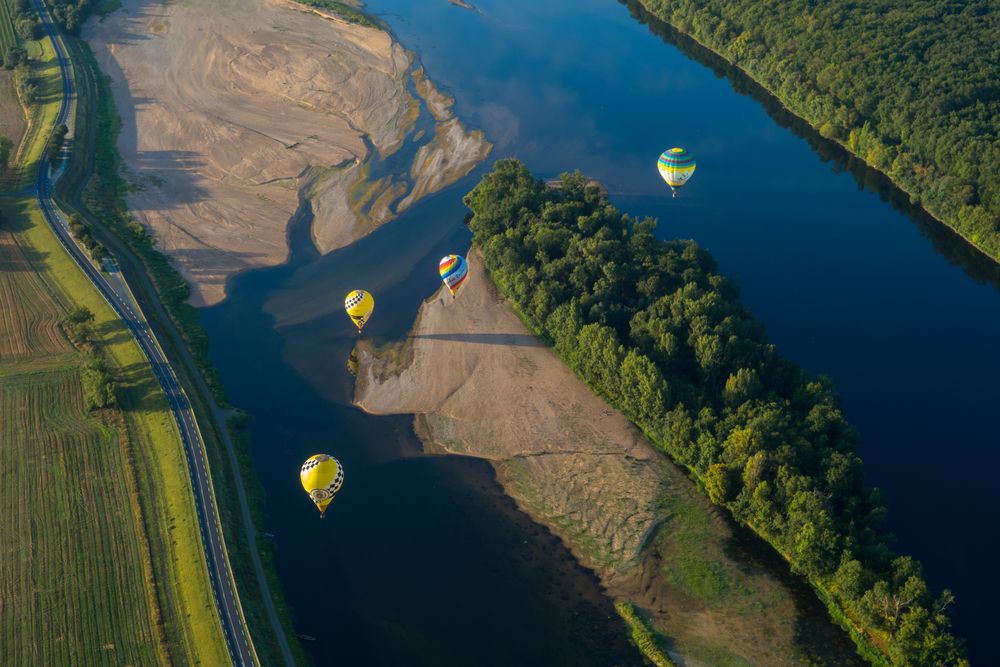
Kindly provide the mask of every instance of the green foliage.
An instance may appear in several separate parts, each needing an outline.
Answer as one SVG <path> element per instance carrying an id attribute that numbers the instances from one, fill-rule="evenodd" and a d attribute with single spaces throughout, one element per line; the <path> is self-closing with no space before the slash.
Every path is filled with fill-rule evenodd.
<path id="1" fill-rule="evenodd" d="M 19 95 L 25 105 L 31 106 L 37 103 L 38 99 L 38 85 L 31 76 L 31 72 L 26 63 L 20 63 L 15 69 L 15 84 Z"/>
<path id="2" fill-rule="evenodd" d="M 93 331 L 94 313 L 85 306 L 75 306 L 62 321 L 63 328 L 76 346 L 86 353 L 86 360 L 81 370 L 84 404 L 87 410 L 105 409 L 117 406 L 117 386 L 103 351 L 97 342 Z"/>
<path id="3" fill-rule="evenodd" d="M 730 472 L 725 465 L 719 463 L 710 465 L 706 472 L 705 479 L 705 484 L 707 493 L 712 502 L 718 504 L 723 505 L 733 499 L 735 488 Z"/>
<path id="4" fill-rule="evenodd" d="M 0 173 L 4 172 L 8 168 L 12 150 L 13 148 L 13 142 L 8 136 L 0 136 Z"/>
<path id="5" fill-rule="evenodd" d="M 659 646 L 653 633 L 639 616 L 632 604 L 621 599 L 614 604 L 616 609 L 629 628 L 632 641 L 648 661 L 656 667 L 676 667 L 674 663 Z"/>
<path id="6" fill-rule="evenodd" d="M 64 30 L 72 35 L 79 35 L 80 28 L 92 9 L 92 3 L 88 0 L 45 0 L 48 6 L 54 21 Z"/>
<path id="7" fill-rule="evenodd" d="M 66 124 L 61 124 L 53 130 L 47 143 L 45 150 L 50 163 L 55 166 L 59 159 L 65 140 L 65 138 L 68 133 L 68 128 Z"/>
<path id="8" fill-rule="evenodd" d="M 961 644 L 949 633 L 946 614 L 937 612 L 918 567 L 910 558 L 894 558 L 881 524 L 886 512 L 879 493 L 865 488 L 856 435 L 844 419 L 828 379 L 809 377 L 803 370 L 779 356 L 766 339 L 763 327 L 738 301 L 738 289 L 717 273 L 713 259 L 691 241 L 660 241 L 653 236 L 654 222 L 624 216 L 579 174 L 563 176 L 561 189 L 548 189 L 515 160 L 502 160 L 464 200 L 474 213 L 469 223 L 486 265 L 500 290 L 513 301 L 525 321 L 594 389 L 633 420 L 655 444 L 701 479 L 710 497 L 767 539 L 821 590 L 831 592 L 837 604 L 873 632 L 887 635 L 890 655 L 912 656 L 917 640 L 945 662 L 962 653 Z"/>
<path id="9" fill-rule="evenodd" d="M 651 12 L 734 63 L 780 99 L 794 113 L 808 121 L 823 137 L 837 141 L 887 175 L 925 208 L 964 235 L 992 258 L 1000 258 L 1000 98 L 1000 26 L 992 17 L 996 13 L 994 0 L 951 2 L 944 0 L 875 0 L 871 2 L 794 0 L 639 0 Z"/>
<path id="10" fill-rule="evenodd" d="M 79 216 L 74 214 L 69 218 L 69 228 L 73 236 L 83 244 L 88 250 L 95 261 L 99 262 L 109 255 L 107 249 L 94 237 L 91 229 Z"/>
<path id="11" fill-rule="evenodd" d="M 88 410 L 103 409 L 117 406 L 116 386 L 105 358 L 93 352 L 83 368 L 81 374 L 84 402 Z"/>
<path id="12" fill-rule="evenodd" d="M 379 24 L 367 14 L 347 3 L 336 0 L 296 0 L 301 3 L 311 7 L 325 10 L 348 22 L 376 29 L 380 29 Z"/>
<path id="13" fill-rule="evenodd" d="M 5 54 L 7 49 L 15 46 L 18 38 L 25 41 L 37 39 L 40 32 L 40 27 L 37 16 L 29 3 L 21 0 L 0 0 L 0 47 L 4 48 Z"/>

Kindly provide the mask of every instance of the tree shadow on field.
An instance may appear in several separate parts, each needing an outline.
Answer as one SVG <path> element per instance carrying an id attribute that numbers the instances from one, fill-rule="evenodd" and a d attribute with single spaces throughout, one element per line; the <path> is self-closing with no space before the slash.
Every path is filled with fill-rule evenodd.
<path id="1" fill-rule="evenodd" d="M 114 345 L 125 342 L 132 339 L 132 335 L 121 320 L 117 319 L 107 321 L 94 328 L 95 333 L 99 336 L 101 343 L 105 345 Z"/>
<path id="2" fill-rule="evenodd" d="M 209 194 L 200 183 L 204 180 L 203 171 L 206 165 L 202 155 L 193 151 L 178 150 L 137 151 L 133 166 L 136 171 L 133 186 L 134 190 L 143 192 L 143 209 L 156 210 L 197 203 L 209 199 Z M 150 101 L 145 99 L 136 100 L 139 109 Z"/>
<path id="3" fill-rule="evenodd" d="M 256 258 L 265 257 L 264 253 L 254 252 L 241 252 L 218 249 L 205 244 L 199 248 L 174 248 L 169 251 L 171 262 L 181 269 L 185 279 L 197 285 L 199 289 L 210 291 L 214 287 L 225 287 L 228 279 L 235 274 L 259 267 L 258 263 L 251 261 Z M 190 237 L 200 243 L 204 243 L 197 237 L 189 233 Z"/>
<path id="4" fill-rule="evenodd" d="M 0 196 L 0 272 L 39 272 L 48 266 L 49 252 L 38 250 L 19 241 L 17 236 L 26 232 L 32 227 L 30 207 L 33 201 L 27 197 L 13 199 Z"/>
<path id="5" fill-rule="evenodd" d="M 442 333 L 440 334 L 423 334 L 410 336 L 411 339 L 423 339 L 452 341 L 488 345 L 501 345 L 525 347 L 545 347 L 535 336 L 527 334 L 481 333 Z"/>
<path id="6" fill-rule="evenodd" d="M 118 394 L 122 408 L 128 412 L 141 413 L 151 413 L 160 412 L 168 407 L 162 388 L 155 376 L 148 362 L 144 361 L 125 366 L 114 376 L 119 386 Z"/>

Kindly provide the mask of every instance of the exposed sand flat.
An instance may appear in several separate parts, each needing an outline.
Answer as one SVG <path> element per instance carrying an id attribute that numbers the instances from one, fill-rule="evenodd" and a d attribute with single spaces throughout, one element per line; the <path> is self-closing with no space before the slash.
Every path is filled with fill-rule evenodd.
<path id="1" fill-rule="evenodd" d="M 686 665 L 735 664 L 799 665 L 811 651 L 803 636 L 833 652 L 831 633 L 837 633 L 821 612 L 818 619 L 804 618 L 787 586 L 751 557 L 733 554 L 730 528 L 717 509 L 701 496 L 681 471 L 655 450 L 619 412 L 612 410 L 522 325 L 483 271 L 479 257 L 472 256 L 468 283 L 455 302 L 443 290 L 424 304 L 410 337 L 399 348 L 375 352 L 365 342 L 358 345 L 359 369 L 354 402 L 364 410 L 377 414 L 416 413 L 415 427 L 429 453 L 450 453 L 485 458 L 493 464 L 502 485 L 523 509 L 562 538 L 582 564 L 595 570 L 613 597 L 625 597 L 640 606 L 672 643 L 672 650 Z M 854 664 L 848 654 L 840 664 Z"/>
<path id="2" fill-rule="evenodd" d="M 359 177 L 358 167 L 375 151 L 384 156 L 400 147 L 419 110 L 407 87 L 412 57 L 385 32 L 326 17 L 288 0 L 207 0 L 191 3 L 159 3 L 148 0 L 124 0 L 123 9 L 86 25 L 84 33 L 104 71 L 111 77 L 116 106 L 124 124 L 118 146 L 138 190 L 127 197 L 130 211 L 145 225 L 192 285 L 194 305 L 212 304 L 223 298 L 226 280 L 238 271 L 279 263 L 287 257 L 286 228 L 304 195 L 315 201 L 313 235 L 318 247 L 325 252 L 347 244 L 374 229 L 370 224 L 360 225 L 347 200 L 350 187 Z M 432 166 L 440 172 L 422 177 L 419 196 L 448 184 L 470 170 L 490 149 L 480 133 L 467 134 L 462 127 Z M 381 203 L 380 222 L 395 215 L 388 202 Z M 462 141 L 475 134 L 474 147 Z"/>
<path id="3" fill-rule="evenodd" d="M 624 417 L 611 410 L 574 376 L 550 350 L 538 343 L 509 309 L 501 304 L 491 282 L 485 280 L 478 260 L 471 259 L 469 284 L 455 301 L 441 294 L 423 306 L 405 356 L 411 361 L 403 372 L 395 373 L 391 363 L 372 358 L 371 350 L 361 350 L 356 403 L 371 413 L 420 412 L 434 441 L 450 452 L 497 461 L 515 497 L 567 533 L 584 537 L 595 547 L 583 556 L 590 568 L 637 561 L 644 540 L 657 521 L 656 503 L 662 493 L 659 469 L 664 463 Z M 626 479 L 631 490 L 627 497 L 608 493 L 610 488 Z"/>

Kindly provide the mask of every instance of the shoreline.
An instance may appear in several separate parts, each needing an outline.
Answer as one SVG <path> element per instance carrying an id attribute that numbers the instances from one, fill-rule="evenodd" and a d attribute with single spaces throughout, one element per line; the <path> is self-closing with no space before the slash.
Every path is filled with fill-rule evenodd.
<path id="1" fill-rule="evenodd" d="M 712 664 L 707 655 L 725 655 L 759 664 L 795 664 L 810 651 L 788 632 L 791 617 L 828 641 L 838 632 L 818 603 L 811 606 L 791 578 L 774 571 L 773 562 L 748 545 L 739 561 L 725 553 L 740 532 L 696 490 L 683 471 L 654 449 L 624 417 L 597 397 L 550 349 L 527 330 L 487 276 L 478 257 L 470 257 L 470 281 L 454 302 L 440 291 L 425 301 L 407 338 L 375 351 L 364 341 L 358 347 L 359 368 L 354 404 L 369 414 L 413 413 L 413 428 L 428 455 L 447 454 L 487 459 L 495 470 L 497 480 L 519 509 L 563 540 L 581 566 L 595 573 L 611 600 L 627 600 L 647 616 L 658 633 L 669 638 L 672 656 L 693 664 Z M 746 638 L 762 630 L 775 638 L 768 647 L 753 646 Z M 849 654 L 854 650 L 845 637 L 842 646 Z"/>
<path id="2" fill-rule="evenodd" d="M 871 164 L 841 140 L 822 136 L 818 128 L 807 119 L 793 110 L 773 91 L 738 64 L 728 59 L 724 54 L 656 14 L 647 4 L 648 0 L 618 0 L 631 10 L 637 5 L 643 16 L 639 19 L 652 29 L 651 19 L 689 40 L 700 48 L 722 61 L 729 67 L 738 72 L 745 82 L 755 87 L 757 91 L 810 129 L 814 133 L 813 140 L 825 142 L 864 164 L 866 168 L 876 172 L 900 194 L 905 195 L 910 205 L 914 207 L 943 228 L 962 240 L 966 246 L 988 260 L 994 265 L 1000 267 L 1000 256 L 994 256 L 976 243 L 953 225 L 925 206 L 920 196 L 909 191 L 883 170 Z"/>
<path id="3" fill-rule="evenodd" d="M 325 254 L 365 236 L 417 200 L 459 180 L 484 160 L 493 147 L 481 132 L 468 130 L 449 110 L 448 118 L 420 119 L 441 106 L 429 93 L 439 95 L 428 78 L 418 91 L 410 82 L 423 75 L 416 55 L 402 46 L 389 30 L 358 24 L 288 0 L 255 0 L 231 12 L 233 0 L 216 0 L 208 5 L 150 5 L 148 0 L 126 0 L 124 8 L 86 25 L 84 34 L 104 72 L 110 75 L 115 107 L 123 123 L 118 145 L 132 187 L 126 198 L 129 210 L 157 241 L 160 249 L 192 287 L 190 303 L 197 307 L 214 305 L 225 298 L 231 278 L 249 270 L 279 265 L 289 259 L 288 226 L 304 203 L 313 210 L 313 244 Z M 392 156 L 390 177 L 368 184 L 367 172 Z M 366 201 L 356 201 L 361 190 L 373 195 Z M 430 132 L 423 136 L 417 126 L 430 124 Z"/>

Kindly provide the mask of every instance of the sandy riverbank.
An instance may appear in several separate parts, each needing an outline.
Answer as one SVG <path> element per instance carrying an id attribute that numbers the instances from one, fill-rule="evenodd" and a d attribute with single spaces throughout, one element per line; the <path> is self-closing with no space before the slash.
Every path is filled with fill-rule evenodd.
<path id="1" fill-rule="evenodd" d="M 354 202 L 368 162 L 395 152 L 407 141 L 422 107 L 408 89 L 413 59 L 387 32 L 344 22 L 286 0 L 211 0 L 195 3 L 160 3 L 149 0 L 124 0 L 122 9 L 101 20 L 91 20 L 83 31 L 105 73 L 111 78 L 116 107 L 123 124 L 118 144 L 135 189 L 128 197 L 129 210 L 155 237 L 193 287 L 192 302 L 200 307 L 223 299 L 227 280 L 239 271 L 281 263 L 287 256 L 286 227 L 304 199 L 309 199 L 314 214 L 313 239 L 323 253 L 347 245 L 396 215 L 397 202 L 405 197 L 405 205 L 462 177 L 486 156 L 491 146 L 480 132 L 468 132 L 449 112 L 445 119 L 435 119 L 436 133 L 368 208 Z M 420 88 L 434 97 L 433 110 L 438 111 L 441 96 L 429 81 Z"/>
<path id="2" fill-rule="evenodd" d="M 417 323 L 405 344 L 376 352 L 362 343 L 355 401 L 372 414 L 415 413 L 415 426 L 429 453 L 451 453 L 488 459 L 494 466 L 501 484 L 523 509 L 562 538 L 582 564 L 596 571 L 611 596 L 631 599 L 671 641 L 673 651 L 686 665 L 713 664 L 732 660 L 771 665 L 797 664 L 835 631 L 824 617 L 806 618 L 797 607 L 796 595 L 768 568 L 737 549 L 729 525 L 676 467 L 659 454 L 623 416 L 607 406 L 520 323 L 473 257 L 468 286 L 455 302 L 440 292 L 422 306 Z"/>

